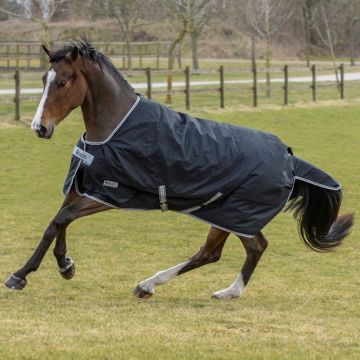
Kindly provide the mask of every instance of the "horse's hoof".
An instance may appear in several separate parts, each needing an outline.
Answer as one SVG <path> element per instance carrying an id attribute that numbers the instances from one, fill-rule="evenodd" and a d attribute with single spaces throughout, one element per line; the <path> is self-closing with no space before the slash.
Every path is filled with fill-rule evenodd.
<path id="1" fill-rule="evenodd" d="M 240 297 L 240 293 L 232 293 L 225 290 L 221 290 L 223 291 L 219 291 L 212 294 L 211 297 L 213 299 L 234 299 Z"/>
<path id="2" fill-rule="evenodd" d="M 151 297 L 154 293 L 155 292 L 148 291 L 141 288 L 139 284 L 137 287 L 133 289 L 133 294 L 137 297 L 143 299 L 147 299 Z"/>
<path id="3" fill-rule="evenodd" d="M 66 257 L 66 264 L 63 268 L 59 268 L 59 271 L 61 275 L 64 279 L 69 280 L 74 277 L 75 271 L 75 264 L 73 260 L 69 257 Z"/>
<path id="4" fill-rule="evenodd" d="M 26 279 L 22 279 L 12 274 L 11 274 L 5 282 L 5 285 L 9 288 L 15 290 L 22 290 L 27 284 L 27 283 Z"/>

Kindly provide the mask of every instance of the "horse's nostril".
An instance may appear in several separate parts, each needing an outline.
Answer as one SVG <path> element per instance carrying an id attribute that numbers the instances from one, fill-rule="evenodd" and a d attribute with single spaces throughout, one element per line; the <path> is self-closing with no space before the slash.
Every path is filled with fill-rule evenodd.
<path id="1" fill-rule="evenodd" d="M 43 126 L 40 126 L 40 128 L 36 130 L 37 135 L 42 138 L 43 136 L 44 138 L 47 132 L 47 129 Z"/>

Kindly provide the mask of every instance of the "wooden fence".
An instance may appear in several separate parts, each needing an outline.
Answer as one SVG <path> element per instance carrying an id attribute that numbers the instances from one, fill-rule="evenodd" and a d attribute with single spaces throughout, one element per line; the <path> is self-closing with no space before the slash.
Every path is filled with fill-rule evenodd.
<path id="1" fill-rule="evenodd" d="M 39 42 L 30 41 L 24 42 L 0 42 L 0 69 L 8 71 L 17 69 L 26 70 L 43 70 L 47 63 L 46 56 L 42 50 Z M 131 56 L 133 60 L 138 59 L 138 67 L 143 69 L 143 58 L 150 58 L 154 59 L 156 69 L 160 69 L 160 57 L 168 57 L 169 48 L 172 42 L 133 42 L 131 46 Z M 109 57 L 114 58 L 120 58 L 122 63 L 121 68 L 126 69 L 128 65 L 128 52 L 126 42 L 93 42 L 93 45 Z M 181 65 L 181 47 L 177 46 L 175 53 L 180 67 Z M 56 49 L 63 45 L 63 43 L 55 42 L 51 46 Z"/>
<path id="2" fill-rule="evenodd" d="M 165 95 L 165 103 L 171 103 L 175 94 L 183 94 L 185 101 L 185 107 L 188 111 L 191 106 L 191 96 L 196 93 L 215 92 L 219 94 L 219 108 L 225 108 L 226 93 L 230 93 L 225 77 L 225 70 L 223 65 L 216 69 L 192 72 L 188 66 L 183 70 L 166 71 L 147 68 L 141 71 L 146 75 L 146 96 L 150 99 L 155 95 Z M 290 91 L 301 90 L 308 91 L 313 101 L 317 101 L 318 86 L 317 75 L 317 65 L 312 65 L 310 70 L 306 68 L 311 75 L 311 81 L 301 81 L 306 84 L 295 85 L 289 84 L 289 66 L 285 65 L 281 70 L 283 78 L 280 88 L 283 93 L 283 105 L 289 105 Z M 251 69 L 251 77 L 244 81 L 248 83 L 253 108 L 259 106 L 259 89 L 264 90 L 267 86 L 259 85 L 258 74 L 265 72 L 265 69 L 258 69 L 256 66 Z M 14 71 L 14 81 L 15 95 L 14 99 L 15 107 L 15 120 L 20 120 L 20 108 L 21 101 L 35 100 L 25 95 L 21 95 L 20 76 L 20 70 Z M 191 79 L 193 74 L 209 74 L 213 75 L 218 73 L 218 80 L 217 84 L 211 84 L 201 88 L 192 86 Z M 340 100 L 345 98 L 345 68 L 342 63 L 337 69 L 338 75 L 338 82 L 329 79 L 328 83 L 335 83 L 330 85 L 337 88 Z M 152 79 L 154 74 L 167 76 L 166 87 L 162 90 L 153 87 L 153 83 Z M 183 75 L 183 86 L 177 89 L 173 87 L 173 75 Z M 249 69 L 228 69 L 227 75 L 236 73 L 240 71 L 249 73 Z M 231 93 L 233 94 L 237 84 L 232 83 Z M 140 72 L 133 71 L 132 73 L 126 73 L 129 75 Z M 280 73 L 280 69 L 276 69 L 276 73 Z M 322 66 L 319 70 L 325 71 Z M 305 67 L 300 70 L 304 71 Z"/>
<path id="3" fill-rule="evenodd" d="M 191 71 L 189 67 L 186 67 L 184 71 L 184 89 L 174 90 L 172 86 L 172 80 L 174 72 L 163 72 L 163 74 L 167 74 L 167 90 L 161 91 L 163 90 L 152 91 L 152 72 L 151 68 L 147 68 L 145 71 L 147 79 L 147 89 L 146 94 L 150 100 L 153 94 L 166 94 L 167 103 L 171 103 L 172 96 L 176 93 L 185 93 L 185 108 L 189 111 L 191 102 L 191 93 L 202 92 L 217 91 L 219 94 L 219 104 L 220 108 L 225 108 L 225 88 L 226 86 L 224 65 L 221 65 L 217 70 L 219 77 L 218 87 L 196 88 L 191 88 Z M 296 89 L 296 86 L 289 87 L 289 66 L 285 65 L 282 70 L 283 74 L 283 84 L 282 88 L 283 92 L 283 105 L 289 105 L 289 91 Z M 257 107 L 259 103 L 259 99 L 258 92 L 259 88 L 258 79 L 258 71 L 257 67 L 253 67 L 251 71 L 252 75 L 252 86 L 250 87 L 252 94 L 252 106 Z M 340 64 L 336 71 L 339 75 L 339 79 L 336 85 L 339 89 L 339 96 L 341 100 L 345 98 L 344 88 L 345 90 L 344 64 Z M 316 65 L 312 65 L 310 70 L 312 79 L 311 85 L 305 87 L 312 91 L 312 99 L 315 103 L 317 100 L 316 94 L 317 88 Z M 206 74 L 207 72 L 214 73 L 213 69 L 212 70 L 196 71 L 196 74 Z M 237 69 L 232 69 L 231 72 L 235 73 Z M 261 73 L 265 73 L 265 69 L 261 69 Z M 333 71 L 333 68 L 328 68 Z"/>

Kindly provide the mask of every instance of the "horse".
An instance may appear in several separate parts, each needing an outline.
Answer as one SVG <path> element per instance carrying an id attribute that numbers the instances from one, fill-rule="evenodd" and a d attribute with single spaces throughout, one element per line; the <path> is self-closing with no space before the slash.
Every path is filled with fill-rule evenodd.
<path id="1" fill-rule="evenodd" d="M 184 262 L 157 273 L 138 284 L 132 291 L 137 298 L 148 299 L 153 295 L 156 286 L 164 284 L 176 276 L 219 260 L 225 243 L 231 232 L 239 238 L 246 250 L 246 259 L 239 274 L 229 287 L 214 293 L 212 297 L 218 299 L 236 298 L 242 295 L 268 243 L 261 230 L 281 209 L 292 211 L 298 222 L 300 236 L 306 245 L 315 251 L 326 252 L 333 250 L 350 233 L 354 218 L 353 213 L 338 215 L 342 197 L 341 186 L 328 174 L 293 155 L 291 149 L 272 134 L 190 117 L 139 96 L 107 57 L 93 47 L 90 41 L 85 38 L 54 51 L 43 45 L 43 49 L 49 58 L 50 66 L 42 78 L 44 90 L 31 126 L 38 138 L 51 139 L 56 126 L 76 108 L 81 106 L 85 130 L 73 152 L 70 169 L 64 188 L 65 198 L 61 207 L 46 229 L 38 246 L 23 267 L 9 276 L 4 285 L 15 290 L 22 290 L 27 284 L 26 275 L 37 270 L 54 239 L 56 239 L 53 251 L 61 276 L 69 281 L 75 274 L 75 263 L 67 254 L 66 235 L 67 228 L 75 219 L 116 208 L 153 209 L 179 211 L 209 223 L 210 229 L 205 242 L 198 252 Z"/>

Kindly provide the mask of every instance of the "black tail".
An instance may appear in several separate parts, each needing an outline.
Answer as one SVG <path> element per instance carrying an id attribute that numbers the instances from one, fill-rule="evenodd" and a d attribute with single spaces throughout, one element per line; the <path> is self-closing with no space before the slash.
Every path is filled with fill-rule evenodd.
<path id="1" fill-rule="evenodd" d="M 338 216 L 338 214 L 342 199 L 342 195 L 341 190 L 328 190 L 302 181 L 296 180 L 292 195 L 286 208 L 286 211 L 293 211 L 294 216 L 298 222 L 299 233 L 305 244 L 315 251 L 326 252 L 341 244 L 342 240 L 350 233 L 354 218 L 354 214 L 349 214 Z"/>

